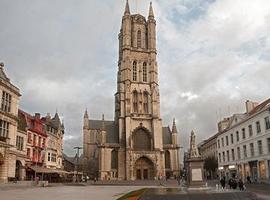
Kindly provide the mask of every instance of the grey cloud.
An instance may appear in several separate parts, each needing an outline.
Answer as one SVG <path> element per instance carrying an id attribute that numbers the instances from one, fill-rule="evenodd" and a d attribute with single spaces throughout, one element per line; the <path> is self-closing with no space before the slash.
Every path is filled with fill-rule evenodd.
<path id="1" fill-rule="evenodd" d="M 158 39 L 158 55 L 161 101 L 161 113 L 164 125 L 172 125 L 172 117 L 176 117 L 179 133 L 179 140 L 186 148 L 191 130 L 195 129 L 200 140 L 214 134 L 217 130 L 216 124 L 220 116 L 226 116 L 231 113 L 244 111 L 244 101 L 248 99 L 262 101 L 269 97 L 270 86 L 270 80 L 267 72 L 270 64 L 268 59 L 269 49 L 270 33 L 269 19 L 270 3 L 266 0 L 252 1 L 231 0 L 209 1 L 198 0 L 186 1 L 172 0 L 168 1 L 158 0 L 153 3 L 157 19 Z M 118 52 L 118 34 L 123 13 L 124 1 L 96 0 L 84 0 L 80 1 L 64 0 L 53 1 L 33 0 L 18 1 L 0 0 L 0 22 L 1 26 L 0 37 L 0 59 L 6 62 L 5 70 L 11 79 L 21 90 L 22 95 L 20 107 L 31 113 L 40 112 L 44 115 L 48 112 L 54 114 L 56 108 L 64 119 L 66 130 L 64 149 L 69 155 L 74 155 L 73 146 L 82 145 L 82 119 L 84 110 L 87 106 L 91 118 L 99 119 L 104 112 L 106 119 L 113 119 L 114 105 L 114 94 L 116 90 L 116 79 Z M 146 15 L 148 11 L 149 0 L 139 4 L 139 11 Z M 134 1 L 131 1 L 132 13 L 136 11 Z M 196 95 L 196 98 L 188 98 L 184 94 Z M 245 9 L 249 9 L 249 16 L 245 17 Z M 198 14 L 193 10 L 200 5 Z"/>

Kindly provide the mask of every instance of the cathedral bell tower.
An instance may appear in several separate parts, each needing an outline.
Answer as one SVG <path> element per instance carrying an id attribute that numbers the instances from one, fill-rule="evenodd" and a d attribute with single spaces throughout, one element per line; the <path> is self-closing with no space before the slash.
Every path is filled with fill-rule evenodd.
<path id="1" fill-rule="evenodd" d="M 120 32 L 118 36 L 119 40 L 119 55 L 117 79 L 117 91 L 115 95 L 115 120 L 119 129 L 119 140 L 120 144 L 119 157 L 119 169 L 126 169 L 124 171 L 119 170 L 119 177 L 126 179 L 146 178 L 140 175 L 139 168 L 136 168 L 136 159 L 144 158 L 148 159 L 149 166 L 148 177 L 157 176 L 161 171 L 163 167 L 162 140 L 162 121 L 160 117 L 160 102 L 158 78 L 158 73 L 156 41 L 156 22 L 151 2 L 147 19 L 143 16 L 139 14 L 131 14 L 128 1 L 127 0 L 121 26 Z"/>

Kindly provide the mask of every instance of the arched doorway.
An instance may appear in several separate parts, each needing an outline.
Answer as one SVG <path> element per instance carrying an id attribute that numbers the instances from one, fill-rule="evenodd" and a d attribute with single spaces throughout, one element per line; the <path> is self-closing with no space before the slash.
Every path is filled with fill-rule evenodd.
<path id="1" fill-rule="evenodd" d="M 154 165 L 152 161 L 149 158 L 145 157 L 141 157 L 135 162 L 134 171 L 135 174 L 134 174 L 137 180 L 149 180 L 154 179 L 154 173 L 155 173 L 154 169 Z"/>
<path id="2" fill-rule="evenodd" d="M 16 180 L 22 180 L 22 171 L 23 167 L 21 161 L 17 160 L 16 161 L 16 167 L 15 176 Z"/>

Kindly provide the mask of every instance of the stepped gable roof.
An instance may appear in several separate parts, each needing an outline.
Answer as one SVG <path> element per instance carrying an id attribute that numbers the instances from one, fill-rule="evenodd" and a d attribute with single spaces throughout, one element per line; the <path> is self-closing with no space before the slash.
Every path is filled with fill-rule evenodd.
<path id="1" fill-rule="evenodd" d="M 172 144 L 172 139 L 171 134 L 172 134 L 169 126 L 167 127 L 162 127 L 162 134 L 163 140 L 163 144 Z"/>
<path id="2" fill-rule="evenodd" d="M 106 133 L 106 137 L 107 143 L 119 143 L 118 130 L 118 128 L 114 121 L 100 120 L 89 120 L 89 124 L 90 130 L 102 130 L 102 126 L 104 121 L 105 130 L 107 134 Z"/>

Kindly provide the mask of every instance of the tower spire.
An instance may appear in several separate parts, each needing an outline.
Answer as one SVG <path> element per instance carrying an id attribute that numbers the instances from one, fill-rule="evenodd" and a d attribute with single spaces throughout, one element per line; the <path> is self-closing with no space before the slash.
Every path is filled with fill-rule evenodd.
<path id="1" fill-rule="evenodd" d="M 149 13 L 148 19 L 149 18 L 154 18 L 154 14 L 152 4 L 152 2 L 150 2 Z"/>
<path id="2" fill-rule="evenodd" d="M 126 3 L 124 15 L 130 15 L 129 1 L 127 0 L 126 1 Z"/>
<path id="3" fill-rule="evenodd" d="M 89 118 L 88 115 L 87 107 L 84 114 L 84 118 Z"/>
<path id="4" fill-rule="evenodd" d="M 102 115 L 102 128 L 101 126 L 102 131 L 105 131 L 105 119 L 103 118 L 105 118 L 103 113 Z"/>
<path id="5" fill-rule="evenodd" d="M 176 123 L 175 122 L 175 117 L 173 120 L 172 133 L 177 133 Z"/>

